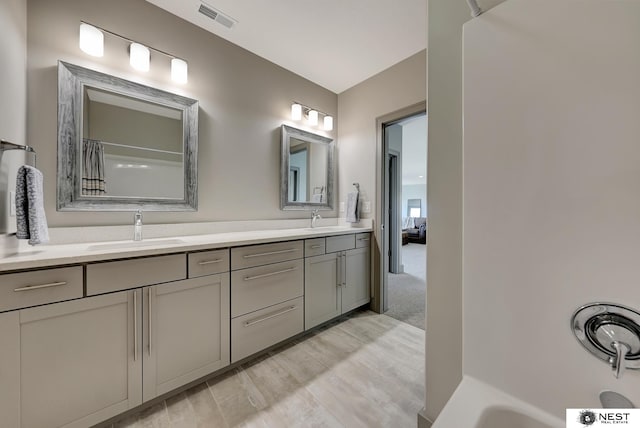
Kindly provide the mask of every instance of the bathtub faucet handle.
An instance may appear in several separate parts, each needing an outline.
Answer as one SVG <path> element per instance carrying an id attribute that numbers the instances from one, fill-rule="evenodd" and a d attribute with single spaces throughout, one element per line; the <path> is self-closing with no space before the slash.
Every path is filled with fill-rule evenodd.
<path id="1" fill-rule="evenodd" d="M 614 371 L 616 379 L 619 379 L 623 375 L 625 368 L 626 358 L 627 354 L 631 353 L 631 349 L 630 346 L 623 342 L 615 341 L 610 344 L 616 352 L 616 357 L 614 361 L 612 361 L 612 368 Z"/>

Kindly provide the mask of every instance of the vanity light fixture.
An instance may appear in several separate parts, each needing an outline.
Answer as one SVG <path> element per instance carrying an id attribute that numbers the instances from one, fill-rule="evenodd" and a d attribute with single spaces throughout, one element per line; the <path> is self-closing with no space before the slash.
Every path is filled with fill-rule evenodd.
<path id="1" fill-rule="evenodd" d="M 145 46 L 138 43 L 134 42 L 130 44 L 130 65 L 135 69 L 139 71 L 145 72 L 149 72 L 150 57 L 150 53 L 149 49 Z"/>
<path id="2" fill-rule="evenodd" d="M 85 23 L 81 23 L 79 33 L 79 45 L 80 49 L 91 56 L 102 57 L 104 53 L 104 35 L 101 30 L 91 25 Z"/>
<path id="3" fill-rule="evenodd" d="M 333 117 L 328 115 L 327 114 L 324 118 L 323 123 L 323 128 L 325 131 L 329 131 L 333 130 Z"/>
<path id="4" fill-rule="evenodd" d="M 318 123 L 318 111 L 314 110 L 310 110 L 308 113 L 308 123 L 313 126 L 316 126 Z"/>
<path id="5" fill-rule="evenodd" d="M 188 79 L 188 67 L 187 62 L 183 60 L 178 58 L 173 58 L 171 61 L 171 76 L 173 81 L 183 84 L 187 83 Z"/>
<path id="6" fill-rule="evenodd" d="M 319 115 L 324 116 L 323 121 L 323 130 L 328 131 L 333 130 L 334 124 L 334 120 L 333 116 L 308 106 L 302 104 L 296 101 L 295 100 L 291 106 L 291 119 L 295 121 L 302 120 L 305 116 L 309 125 L 313 126 L 317 126 L 319 122 Z"/>
<path id="7" fill-rule="evenodd" d="M 301 120 L 302 118 L 302 105 L 297 103 L 293 103 L 291 107 L 291 116 L 292 120 Z"/>
<path id="8" fill-rule="evenodd" d="M 80 49 L 86 53 L 93 56 L 102 57 L 104 53 L 104 34 L 116 37 L 129 43 L 129 47 L 130 65 L 136 70 L 146 72 L 150 70 L 150 61 L 151 51 L 165 56 L 171 58 L 171 78 L 175 83 L 185 84 L 188 80 L 188 65 L 186 61 L 166 52 L 138 43 L 133 40 L 110 31 L 85 22 L 81 21 L 79 43 Z"/>

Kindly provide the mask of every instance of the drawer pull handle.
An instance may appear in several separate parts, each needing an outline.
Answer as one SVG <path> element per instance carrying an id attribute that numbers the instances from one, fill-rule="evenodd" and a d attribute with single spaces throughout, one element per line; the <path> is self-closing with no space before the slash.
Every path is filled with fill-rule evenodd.
<path id="1" fill-rule="evenodd" d="M 362 241 L 368 241 L 371 239 L 369 238 L 360 238 L 357 240 Z"/>
<path id="2" fill-rule="evenodd" d="M 295 267 L 291 267 L 293 268 L 290 268 L 274 272 L 252 276 L 248 276 L 243 279 L 246 281 L 248 281 L 262 278 L 280 274 L 286 273 L 297 270 L 297 268 Z"/>
<path id="3" fill-rule="evenodd" d="M 199 265 L 207 265 L 221 262 L 224 260 L 222 259 L 212 259 L 214 260 L 203 261 L 199 261 L 198 264 Z"/>
<path id="4" fill-rule="evenodd" d="M 312 244 L 311 249 L 319 249 L 323 247 L 320 245 L 313 245 Z"/>
<path id="5" fill-rule="evenodd" d="M 19 292 L 32 290 L 46 288 L 54 287 L 58 286 L 62 286 L 67 284 L 67 282 L 63 281 L 61 282 L 55 282 L 44 284 L 36 285 L 32 285 L 21 287 L 14 289 L 14 292 Z"/>
<path id="6" fill-rule="evenodd" d="M 270 319 L 279 316 L 297 309 L 297 306 L 293 305 L 283 310 L 273 313 L 262 318 L 244 322 L 244 326 L 247 327 Z"/>
<path id="7" fill-rule="evenodd" d="M 134 361 L 138 361 L 138 319 L 137 312 L 138 314 L 137 307 L 138 306 L 137 299 L 138 291 L 133 291 L 133 315 L 134 321 L 133 325 L 134 333 L 133 335 L 134 339 Z"/>
<path id="8" fill-rule="evenodd" d="M 281 254 L 295 252 L 299 250 L 294 248 L 294 249 L 281 250 L 277 251 L 253 254 L 244 255 L 243 257 L 246 259 L 250 258 L 266 256 L 271 255 Z"/>

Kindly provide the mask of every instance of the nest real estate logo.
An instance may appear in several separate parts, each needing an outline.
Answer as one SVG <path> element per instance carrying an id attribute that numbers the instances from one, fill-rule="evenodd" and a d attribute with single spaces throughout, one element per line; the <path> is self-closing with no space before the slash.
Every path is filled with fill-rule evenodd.
<path id="1" fill-rule="evenodd" d="M 566 409 L 566 428 L 573 428 L 598 427 L 607 426 L 620 426 L 632 428 L 640 427 L 640 409 Z"/>

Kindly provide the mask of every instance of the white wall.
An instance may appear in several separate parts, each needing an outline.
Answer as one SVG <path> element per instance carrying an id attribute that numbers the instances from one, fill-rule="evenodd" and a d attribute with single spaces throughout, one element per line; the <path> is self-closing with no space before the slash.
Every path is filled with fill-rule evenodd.
<path id="1" fill-rule="evenodd" d="M 420 184 L 402 185 L 402 217 L 408 217 L 407 206 L 408 199 L 421 199 L 422 202 L 421 207 L 422 217 L 427 217 L 427 202 L 426 195 L 427 187 L 426 183 L 424 184 Z"/>
<path id="2" fill-rule="evenodd" d="M 142 158 L 130 156 L 121 156 L 104 154 L 106 189 L 105 196 L 118 196 L 131 197 L 142 196 L 181 199 L 184 194 L 184 171 L 182 163 L 148 158 Z M 121 164 L 133 165 L 128 167 Z M 144 167 L 135 167 L 143 164 Z"/>
<path id="3" fill-rule="evenodd" d="M 599 407 L 598 392 L 611 388 L 640 404 L 640 371 L 628 371 L 616 381 L 608 365 L 589 354 L 573 337 L 569 324 L 573 311 L 586 303 L 600 301 L 617 302 L 640 310 L 640 119 L 640 48 L 640 1 L 510 0 L 464 26 L 464 371 L 562 418 L 567 407 Z"/>

